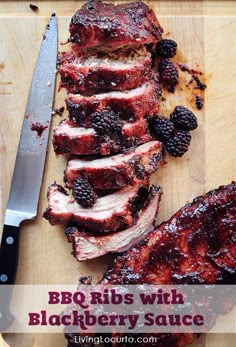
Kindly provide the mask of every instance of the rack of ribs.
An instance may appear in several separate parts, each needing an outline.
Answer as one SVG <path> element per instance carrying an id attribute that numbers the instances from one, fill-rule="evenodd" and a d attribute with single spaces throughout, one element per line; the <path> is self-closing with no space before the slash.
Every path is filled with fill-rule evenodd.
<path id="1" fill-rule="evenodd" d="M 158 285 L 165 284 L 188 284 L 192 285 L 201 284 L 236 284 L 236 182 L 222 186 L 202 196 L 198 197 L 175 213 L 171 218 L 149 233 L 139 242 L 121 255 L 117 256 L 107 270 L 99 283 L 103 285 L 148 284 Z M 159 340 L 151 345 L 157 347 L 183 347 L 192 342 L 196 334 L 192 333 L 170 333 L 168 334 L 154 334 Z M 68 347 L 74 347 L 71 339 L 75 334 L 65 334 L 68 341 Z M 231 305 L 222 303 L 222 314 L 227 313 Z M 112 343 L 108 346 L 114 346 L 128 347 L 127 344 Z M 142 343 L 135 343 L 135 347 L 143 347 Z M 139 336 L 151 336 L 146 333 Z"/>

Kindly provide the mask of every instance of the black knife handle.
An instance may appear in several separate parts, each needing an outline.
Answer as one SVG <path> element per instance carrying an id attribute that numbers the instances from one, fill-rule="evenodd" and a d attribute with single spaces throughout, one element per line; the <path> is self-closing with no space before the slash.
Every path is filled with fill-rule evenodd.
<path id="1" fill-rule="evenodd" d="M 4 225 L 1 244 L 0 249 L 0 284 L 14 284 L 15 280 L 18 262 L 19 246 L 19 227 Z"/>
<path id="2" fill-rule="evenodd" d="M 13 285 L 15 281 L 16 274 L 18 262 L 19 246 L 19 227 L 4 225 L 0 250 L 0 332 L 6 331 L 13 321 L 14 317 L 10 312 L 10 304 L 12 295 Z M 5 287 L 1 286 L 1 285 L 6 285 Z"/>

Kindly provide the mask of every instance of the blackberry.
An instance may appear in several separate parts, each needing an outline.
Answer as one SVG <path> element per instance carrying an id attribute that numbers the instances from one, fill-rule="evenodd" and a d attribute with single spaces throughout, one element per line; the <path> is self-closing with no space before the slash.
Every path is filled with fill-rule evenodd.
<path id="1" fill-rule="evenodd" d="M 168 140 L 173 134 L 175 130 L 173 122 L 168 119 L 167 117 L 162 116 L 159 116 L 151 118 L 151 131 L 155 137 L 159 140 L 164 142 Z"/>
<path id="2" fill-rule="evenodd" d="M 87 180 L 83 178 L 76 178 L 73 185 L 73 193 L 74 197 L 78 204 L 79 204 L 83 207 L 87 208 L 88 207 L 92 207 L 95 203 L 97 199 L 97 196 L 93 189 Z"/>
<path id="3" fill-rule="evenodd" d="M 182 130 L 178 130 L 172 138 L 171 138 L 165 143 L 165 147 L 166 149 L 172 156 L 179 157 L 183 156 L 187 151 L 190 144 L 191 138 L 191 136 L 189 132 Z"/>
<path id="4" fill-rule="evenodd" d="M 168 59 L 162 59 L 159 64 L 158 68 L 160 76 L 160 80 L 168 84 L 176 84 L 178 81 L 179 76 L 178 71 L 174 63 L 172 62 Z"/>
<path id="5" fill-rule="evenodd" d="M 197 109 L 200 110 L 203 108 L 203 98 L 200 96 L 196 95 L 195 98 L 195 104 Z"/>
<path id="6" fill-rule="evenodd" d="M 122 129 L 122 123 L 120 119 L 116 113 L 110 108 L 107 108 L 102 111 L 100 111 L 94 112 L 91 118 L 92 122 L 93 129 L 95 130 L 97 134 L 102 135 L 107 135 L 111 134 L 120 133 Z"/>
<path id="7" fill-rule="evenodd" d="M 156 51 L 159 56 L 163 58 L 173 58 L 176 54 L 177 48 L 177 44 L 175 41 L 168 39 L 163 39 L 158 42 L 156 47 Z"/>
<path id="8" fill-rule="evenodd" d="M 183 106 L 176 106 L 173 112 L 171 113 L 170 118 L 170 119 L 174 124 L 177 128 L 189 131 L 194 129 L 197 128 L 198 124 L 196 116 L 194 115 L 192 111 Z"/>

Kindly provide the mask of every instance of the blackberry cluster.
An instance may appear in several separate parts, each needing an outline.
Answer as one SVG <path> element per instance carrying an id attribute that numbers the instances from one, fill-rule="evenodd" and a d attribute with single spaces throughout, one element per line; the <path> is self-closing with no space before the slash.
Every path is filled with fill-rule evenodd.
<path id="1" fill-rule="evenodd" d="M 164 142 L 168 140 L 174 133 L 175 130 L 173 122 L 168 119 L 167 117 L 162 116 L 159 116 L 151 118 L 151 130 L 155 137 L 159 140 Z"/>
<path id="2" fill-rule="evenodd" d="M 178 71 L 174 63 L 172 62 L 168 59 L 162 59 L 159 64 L 158 68 L 160 76 L 160 80 L 168 84 L 173 85 L 178 83 L 179 75 Z"/>
<path id="3" fill-rule="evenodd" d="M 100 112 L 100 111 L 95 112 L 92 116 L 91 121 L 92 119 L 92 125 L 97 134 L 102 135 L 108 135 L 118 133 L 120 133 L 122 129 L 122 123 L 120 119 L 116 113 L 110 108 L 107 108 Z"/>
<path id="4" fill-rule="evenodd" d="M 175 41 L 168 39 L 163 39 L 158 42 L 156 48 L 156 52 L 160 57 L 165 58 L 173 58 L 176 54 L 177 48 L 177 44 Z"/>
<path id="5" fill-rule="evenodd" d="M 92 207 L 95 203 L 97 199 L 97 196 L 93 189 L 87 180 L 83 178 L 76 178 L 73 185 L 73 193 L 74 197 L 78 204 L 79 204 L 83 207 L 87 208 L 88 207 Z"/>
<path id="6" fill-rule="evenodd" d="M 169 119 L 163 116 L 156 116 L 150 119 L 150 130 L 154 137 L 159 140 L 163 142 L 166 149 L 170 154 L 176 157 L 180 157 L 184 155 L 186 151 L 187 151 L 191 141 L 191 136 L 189 132 L 190 130 L 194 130 L 198 125 L 196 116 L 188 109 L 183 106 L 176 106 Z"/>
<path id="7" fill-rule="evenodd" d="M 173 112 L 171 113 L 170 118 L 170 119 L 174 124 L 177 128 L 188 131 L 194 130 L 198 125 L 197 119 L 193 112 L 183 106 L 176 106 Z"/>
<path id="8" fill-rule="evenodd" d="M 178 130 L 172 138 L 171 138 L 165 143 L 165 147 L 166 149 L 172 156 L 179 157 L 183 156 L 185 152 L 187 152 L 189 145 L 190 145 L 191 137 L 190 133 L 184 130 Z"/>

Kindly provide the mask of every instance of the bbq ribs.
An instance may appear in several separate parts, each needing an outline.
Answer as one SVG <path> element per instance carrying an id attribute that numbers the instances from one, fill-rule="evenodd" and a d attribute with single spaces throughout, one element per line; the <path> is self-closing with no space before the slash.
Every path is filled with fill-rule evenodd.
<path id="1" fill-rule="evenodd" d="M 68 195 L 64 188 L 54 182 L 48 189 L 48 207 L 43 216 L 53 225 L 59 224 L 64 225 L 75 223 L 82 227 L 86 228 L 91 232 L 101 233 L 113 231 L 133 225 L 136 221 L 137 215 L 140 209 L 147 198 L 148 183 L 143 182 L 141 183 L 137 183 L 132 186 L 127 186 L 111 194 L 106 195 L 99 198 L 91 209 L 85 208 L 78 204 L 73 196 Z"/>
<path id="2" fill-rule="evenodd" d="M 95 112 L 102 112 L 109 108 L 115 112 L 122 120 L 133 122 L 147 116 L 151 116 L 159 111 L 159 97 L 160 93 L 158 81 L 152 80 L 135 89 L 118 92 L 112 92 L 97 94 L 90 96 L 85 96 L 78 94 L 69 94 L 66 100 L 67 109 L 69 112 L 70 119 L 75 122 L 78 126 L 88 128 L 92 127 L 92 123 L 91 119 Z"/>
<path id="3" fill-rule="evenodd" d="M 48 189 L 48 207 L 43 216 L 53 224 L 73 225 L 74 234 L 83 244 L 91 242 L 91 233 L 95 239 L 97 235 L 106 232 L 108 237 L 103 239 L 96 239 L 97 246 L 103 244 L 100 251 L 91 252 L 93 256 L 109 252 L 109 247 L 104 248 L 104 241 L 112 246 L 112 251 L 126 248 L 149 229 L 145 227 L 149 211 L 157 211 L 159 198 L 150 189 L 149 200 L 147 194 L 150 176 L 162 165 L 162 143 L 154 141 L 149 130 L 149 119 L 157 115 L 161 91 L 157 73 L 152 70 L 152 55 L 147 47 L 148 44 L 155 44 L 161 37 L 163 31 L 153 11 L 142 2 L 136 2 L 118 5 L 105 4 L 98 0 L 90 0 L 73 16 L 70 26 L 70 51 L 59 53 L 58 60 L 58 68 L 61 78 L 60 88 L 64 88 L 67 92 L 66 104 L 69 112 L 69 119 L 63 120 L 53 131 L 53 146 L 56 154 L 73 155 L 68 163 L 64 178 L 67 188 L 73 189 L 73 195 L 69 196 L 61 186 L 54 184 Z M 100 197 L 92 208 L 82 208 L 74 199 L 74 181 L 83 178 Z M 77 258 L 86 258 L 77 243 Z M 146 209 L 141 207 L 148 198 L 149 203 Z M 123 238 L 122 247 L 117 241 L 119 237 Z M 118 237 L 115 233 L 122 228 L 122 234 Z M 142 204 L 137 202 L 142 194 Z M 144 230 L 140 231 L 140 225 L 144 225 Z M 80 232 L 83 227 L 83 238 Z M 137 229 L 131 227 L 137 224 Z"/>
<path id="4" fill-rule="evenodd" d="M 147 5 L 140 1 L 116 5 L 103 3 L 101 0 L 90 0 L 79 10 L 75 14 L 72 18 L 70 25 L 70 42 L 74 43 L 74 48 L 76 51 L 91 47 L 97 47 L 103 50 L 109 48 L 113 50 L 126 45 L 132 45 L 153 43 L 158 41 L 161 37 L 163 30 L 160 25 L 153 10 L 148 7 Z"/>
<path id="5" fill-rule="evenodd" d="M 55 154 L 73 154 L 80 155 L 97 154 L 106 155 L 123 152 L 139 144 L 145 143 L 152 140 L 148 127 L 147 120 L 143 118 L 133 123 L 124 122 L 121 132 L 100 135 L 92 128 L 87 128 L 77 127 L 75 123 L 67 120 L 62 121 L 54 130 L 53 135 L 53 143 Z"/>
<path id="6" fill-rule="evenodd" d="M 166 284 L 236 284 L 236 183 L 234 182 L 209 192 L 204 196 L 198 197 L 175 213 L 169 221 L 163 223 L 155 230 L 149 233 L 145 238 L 121 255 L 117 256 L 104 275 L 100 284 L 106 285 L 140 284 L 146 283 L 155 285 Z M 190 333 L 172 333 L 170 334 L 155 334 L 159 342 L 151 344 L 155 347 L 183 347 L 192 342 L 196 334 Z M 146 344 L 137 344 L 113 343 L 108 346 L 125 347 L 131 346 L 142 347 Z M 68 341 L 68 347 L 73 347 L 74 343 L 70 341 L 74 334 L 65 334 Z M 139 336 L 151 336 L 146 333 Z"/>
<path id="7" fill-rule="evenodd" d="M 211 284 L 217 284 L 221 283 L 236 284 L 236 183 L 232 183 L 218 188 L 203 196 L 194 199 L 192 203 L 188 204 L 181 209 L 168 221 L 163 223 L 154 231 L 149 234 L 137 245 L 132 248 L 126 253 L 117 258 L 105 274 L 102 283 L 113 284 L 131 284 L 139 283 L 162 284 L 200 284 L 204 283 Z"/>
<path id="8" fill-rule="evenodd" d="M 121 91 L 137 88 L 152 78 L 152 69 L 151 71 L 152 62 L 151 55 L 144 46 L 134 49 L 124 49 L 114 53 L 97 53 L 89 56 L 85 55 L 76 56 L 74 53 L 62 53 L 59 59 L 60 64 L 59 71 L 61 78 L 60 88 L 65 88 L 70 93 L 79 93 L 89 95 L 102 92 Z"/>
<path id="9" fill-rule="evenodd" d="M 103 158 L 91 160 L 82 159 L 77 157 L 69 160 L 64 175 L 64 181 L 67 187 L 71 189 L 73 188 L 73 184 L 76 178 L 82 177 L 88 180 L 91 185 L 98 189 L 117 189 L 143 180 L 147 178 L 159 168 L 162 164 L 162 143 L 155 141 L 150 141 L 131 150 L 124 154 L 120 154 Z"/>
<path id="10" fill-rule="evenodd" d="M 66 228 L 66 233 L 69 242 L 71 242 L 73 246 L 73 255 L 78 261 L 82 261 L 95 258 L 111 252 L 122 252 L 128 249 L 143 238 L 148 233 L 154 230 L 155 220 L 158 210 L 159 203 L 161 195 L 160 187 L 152 186 L 149 191 L 149 195 L 140 212 L 135 225 L 123 230 L 114 233 L 110 233 L 107 235 L 98 236 L 88 235 L 88 233 L 76 226 Z"/>

